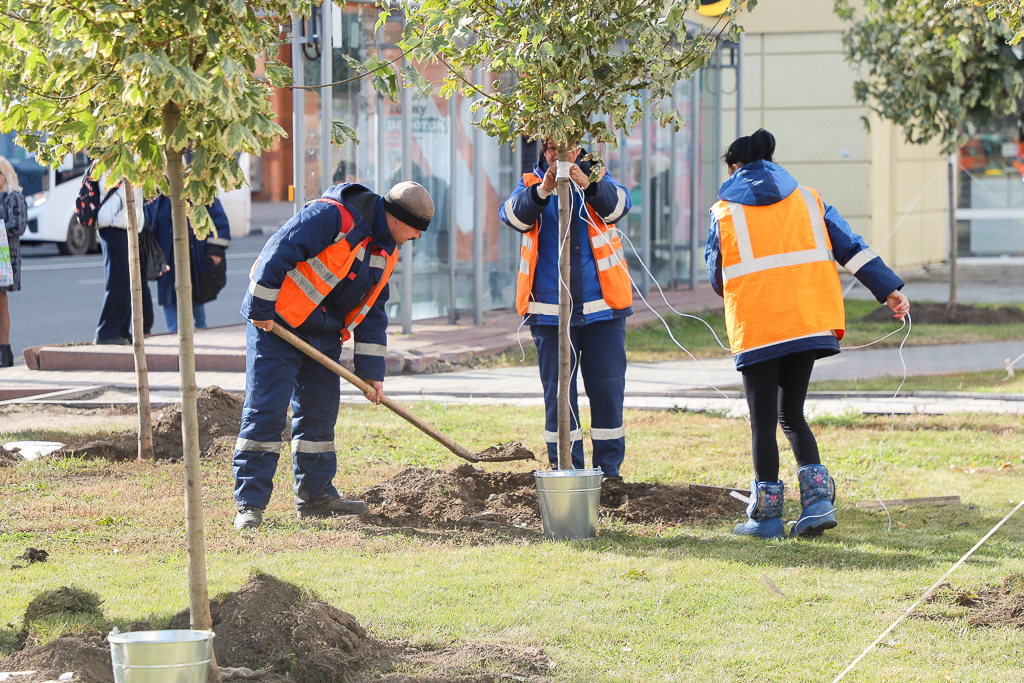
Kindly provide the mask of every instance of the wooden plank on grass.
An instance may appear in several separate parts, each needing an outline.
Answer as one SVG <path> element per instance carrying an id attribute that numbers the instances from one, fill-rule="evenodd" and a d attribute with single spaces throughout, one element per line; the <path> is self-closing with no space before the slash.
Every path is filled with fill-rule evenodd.
<path id="1" fill-rule="evenodd" d="M 923 505 L 940 506 L 960 504 L 960 496 L 954 496 L 927 497 L 919 498 L 893 499 L 883 501 L 885 507 L 890 507 L 904 505 Z M 855 507 L 865 509 L 882 509 L 882 505 L 876 500 L 857 502 Z"/>
<path id="2" fill-rule="evenodd" d="M 709 485 L 689 484 L 690 488 L 705 492 L 727 494 L 730 492 L 736 492 L 746 496 L 750 494 L 750 489 L 744 489 L 729 487 L 715 486 Z"/>

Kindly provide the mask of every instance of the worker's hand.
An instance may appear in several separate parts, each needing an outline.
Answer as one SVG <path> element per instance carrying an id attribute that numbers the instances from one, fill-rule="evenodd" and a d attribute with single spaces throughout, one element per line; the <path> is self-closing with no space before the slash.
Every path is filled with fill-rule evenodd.
<path id="1" fill-rule="evenodd" d="M 553 192 L 556 188 L 557 184 L 555 167 L 550 165 L 543 179 L 540 188 L 549 193 Z"/>
<path id="2" fill-rule="evenodd" d="M 887 298 L 886 303 L 894 313 L 894 317 L 899 319 L 901 323 L 909 312 L 910 308 L 910 303 L 907 297 L 899 290 L 894 290 Z"/>
<path id="3" fill-rule="evenodd" d="M 375 404 L 379 405 L 384 396 L 383 381 L 367 380 L 367 384 L 374 388 L 376 393 L 374 394 L 368 393 L 364 393 L 364 395 L 367 399 Z"/>
<path id="4" fill-rule="evenodd" d="M 573 164 L 570 169 L 570 177 L 580 188 L 585 190 L 590 185 L 590 178 L 578 165 Z"/>
<path id="5" fill-rule="evenodd" d="M 250 320 L 251 323 L 258 328 L 267 332 L 271 332 L 274 324 L 272 320 Z"/>
<path id="6" fill-rule="evenodd" d="M 221 261 L 223 259 L 219 256 L 215 255 L 211 255 L 207 257 L 212 261 L 214 265 L 218 265 Z"/>

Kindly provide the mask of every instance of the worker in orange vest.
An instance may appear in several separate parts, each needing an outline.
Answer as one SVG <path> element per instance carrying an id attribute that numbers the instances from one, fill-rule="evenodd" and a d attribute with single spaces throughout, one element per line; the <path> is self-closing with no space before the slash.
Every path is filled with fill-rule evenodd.
<path id="1" fill-rule="evenodd" d="M 499 210 L 500 219 L 522 235 L 516 302 L 517 310 L 531 330 L 537 351 L 546 409 L 544 436 L 551 465 L 557 467 L 558 310 L 559 287 L 568 287 L 571 298 L 570 343 L 575 353 L 570 384 L 571 446 L 573 468 L 585 467 L 582 435 L 577 404 L 576 373 L 581 370 L 590 404 L 593 465 L 609 477 L 618 477 L 625 452 L 625 432 L 622 419 L 626 366 L 625 341 L 625 317 L 631 315 L 632 288 L 616 223 L 626 216 L 632 204 L 628 193 L 605 169 L 596 175 L 582 148 L 571 149 L 565 170 L 572 183 L 569 234 L 565 244 L 559 244 L 558 198 L 555 194 L 557 178 L 557 148 L 552 140 L 545 140 L 534 171 L 525 175 Z M 561 249 L 567 250 L 570 262 L 570 282 L 560 284 L 558 261 Z"/>
<path id="2" fill-rule="evenodd" d="M 731 175 L 718 192 L 719 201 L 713 206 L 705 257 L 712 286 L 725 300 L 726 325 L 737 370 L 741 371 L 750 414 L 754 471 L 747 522 L 736 527 L 735 534 L 771 538 L 784 537 L 782 518 L 784 483 L 778 478 L 779 466 L 776 427 L 780 423 L 797 460 L 802 512 L 790 535 L 817 535 L 837 525 L 834 508 L 835 484 L 826 467 L 821 464 L 816 441 L 804 417 L 804 402 L 815 359 L 838 354 L 845 327 L 845 308 L 836 264 L 842 265 L 882 303 L 887 304 L 901 321 L 909 311 L 909 300 L 900 291 L 904 284 L 848 225 L 835 208 L 823 203 L 817 191 L 800 185 L 784 168 L 772 162 L 776 139 L 763 129 L 733 142 L 723 157 Z"/>
<path id="3" fill-rule="evenodd" d="M 359 184 L 343 183 L 329 188 L 320 199 L 308 203 L 267 241 L 251 270 L 249 287 L 240 312 L 247 321 L 246 396 L 233 462 L 237 511 L 233 526 L 239 530 L 258 527 L 271 496 L 289 405 L 292 409 L 291 450 L 294 474 L 294 493 L 299 519 L 365 513 L 365 502 L 342 499 L 332 483 L 337 469 L 335 431 L 340 395 L 339 378 L 323 366 L 272 332 L 274 325 L 283 325 L 334 361 L 339 360 L 343 341 L 354 338 L 354 372 L 375 389 L 365 397 L 377 404 L 384 397 L 388 283 L 399 257 L 399 245 L 418 237 L 429 225 L 435 209 L 427 191 L 415 182 L 401 182 L 381 197 Z"/>

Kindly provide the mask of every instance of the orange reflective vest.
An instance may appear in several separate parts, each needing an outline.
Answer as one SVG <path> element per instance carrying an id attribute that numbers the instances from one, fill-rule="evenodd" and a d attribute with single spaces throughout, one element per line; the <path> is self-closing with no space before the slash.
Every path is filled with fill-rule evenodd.
<path id="1" fill-rule="evenodd" d="M 817 192 L 801 186 L 780 202 L 766 206 L 749 206 L 719 200 L 711 209 L 719 222 L 726 323 L 732 352 L 736 354 L 779 343 L 819 335 L 834 335 L 841 340 L 845 330 L 845 313 L 839 277 L 824 219 L 824 207 Z"/>
<path id="2" fill-rule="evenodd" d="M 371 238 L 367 237 L 354 248 L 344 238 L 354 225 L 353 217 L 343 204 L 332 199 L 322 198 L 315 201 L 330 203 L 337 206 L 342 216 L 342 227 L 334 243 L 312 258 L 298 264 L 295 269 L 289 271 L 281 287 L 275 308 L 276 312 L 293 327 L 301 325 L 309 316 L 339 284 L 353 273 L 353 264 L 365 258 L 369 247 L 370 255 L 368 267 L 383 270 L 382 277 L 355 309 L 346 314 L 341 332 L 343 342 L 348 340 L 370 310 L 392 274 L 399 257 L 398 248 L 389 254 L 379 247 L 370 247 Z"/>
<path id="3" fill-rule="evenodd" d="M 589 204 L 587 204 L 589 233 L 605 308 L 623 309 L 632 305 L 632 288 L 617 226 L 607 225 Z M 534 302 L 531 297 L 538 256 L 539 220 L 531 230 L 522 235 L 520 266 L 517 281 L 516 309 L 520 315 L 535 314 L 558 315 L 557 304 Z M 526 187 L 541 183 L 542 179 L 531 173 L 523 174 L 523 181 Z M 584 314 L 602 310 L 594 307 L 589 301 L 584 307 Z"/>

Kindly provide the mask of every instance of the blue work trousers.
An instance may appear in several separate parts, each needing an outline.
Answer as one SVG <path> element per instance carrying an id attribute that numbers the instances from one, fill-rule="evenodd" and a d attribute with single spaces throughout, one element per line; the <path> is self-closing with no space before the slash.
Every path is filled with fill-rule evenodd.
<path id="1" fill-rule="evenodd" d="M 270 502 L 274 477 L 279 459 L 289 403 L 293 411 L 291 438 L 295 498 L 298 509 L 340 497 L 332 482 L 338 469 L 334 437 L 340 397 L 340 386 L 338 376 L 279 337 L 247 324 L 246 393 L 240 431 L 233 459 L 236 501 L 239 506 L 252 506 L 265 509 Z M 336 331 L 331 333 L 303 334 L 299 335 L 312 346 L 334 360 L 339 360 L 341 349 L 340 334 Z"/>
<path id="2" fill-rule="evenodd" d="M 106 227 L 98 230 L 104 265 L 105 289 L 100 319 L 95 332 L 95 341 L 114 341 L 122 339 L 131 339 L 131 285 L 129 271 L 129 254 L 127 230 L 113 227 Z M 154 316 L 150 290 L 147 282 L 142 281 L 143 322 L 144 334 L 149 334 L 153 324 Z"/>
<path id="3" fill-rule="evenodd" d="M 570 381 L 572 461 L 574 469 L 585 468 L 582 430 L 580 426 L 577 393 L 577 371 L 581 371 L 591 410 L 591 426 L 590 433 L 593 449 L 593 466 L 602 470 L 605 476 L 619 476 L 619 470 L 625 454 L 625 442 L 622 418 L 626 367 L 625 340 L 625 317 L 570 328 L 570 341 L 576 356 Z M 537 350 L 546 409 L 545 436 L 550 464 L 557 466 L 558 327 L 554 325 L 532 325 L 531 330 Z"/>

